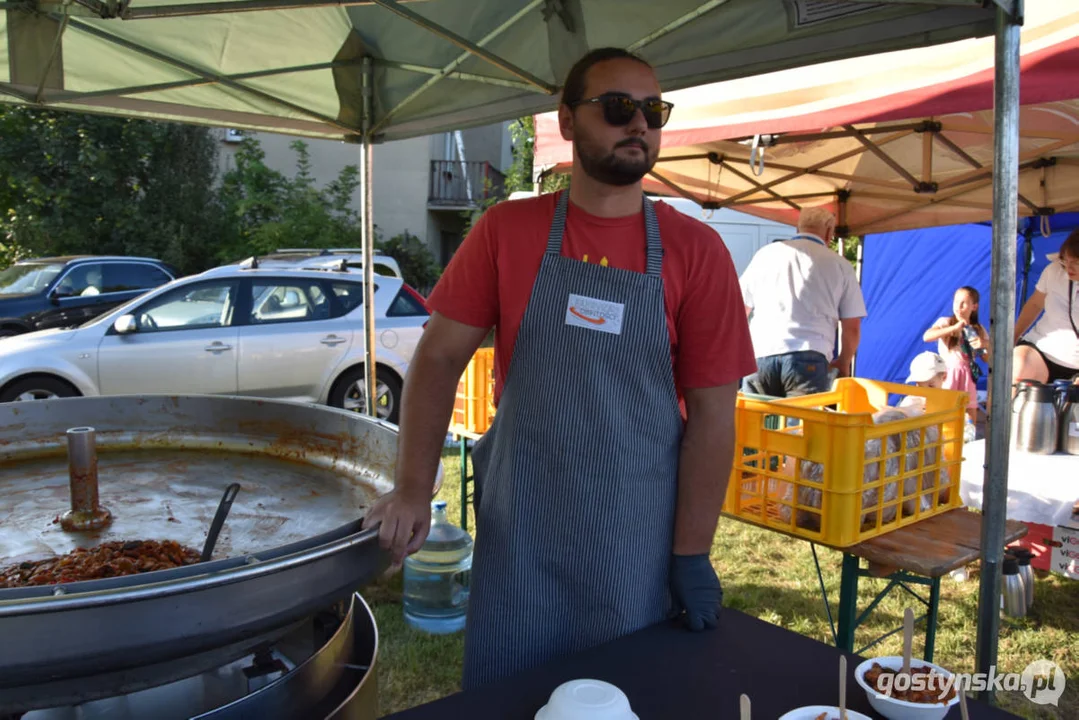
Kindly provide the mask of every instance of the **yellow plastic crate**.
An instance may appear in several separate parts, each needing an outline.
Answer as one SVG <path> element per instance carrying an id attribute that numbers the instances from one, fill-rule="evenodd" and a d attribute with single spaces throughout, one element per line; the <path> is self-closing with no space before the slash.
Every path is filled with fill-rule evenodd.
<path id="1" fill-rule="evenodd" d="M 470 361 L 458 384 L 450 432 L 460 434 L 461 432 L 481 435 L 489 429 L 495 415 L 494 400 L 494 348 L 479 348 Z"/>
<path id="2" fill-rule="evenodd" d="M 959 490 L 967 393 L 918 387 L 854 378 L 837 379 L 831 391 L 801 397 L 765 400 L 738 395 L 736 413 L 736 445 L 734 461 L 723 512 L 756 524 L 833 547 L 847 547 L 961 506 Z M 926 410 L 924 415 L 875 424 L 874 412 L 887 409 L 889 394 L 924 397 Z"/>

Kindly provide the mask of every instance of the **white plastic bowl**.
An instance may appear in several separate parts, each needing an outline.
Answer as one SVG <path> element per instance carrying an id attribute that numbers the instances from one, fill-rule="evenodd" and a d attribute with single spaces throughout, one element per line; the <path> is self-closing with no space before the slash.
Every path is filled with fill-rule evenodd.
<path id="1" fill-rule="evenodd" d="M 828 713 L 827 720 L 834 718 L 839 718 L 839 710 L 838 706 L 806 706 L 789 711 L 780 717 L 779 720 L 815 720 L 822 713 Z M 847 720 L 871 720 L 868 716 L 849 709 L 846 712 Z"/>
<path id="2" fill-rule="evenodd" d="M 535 720 L 640 720 L 632 711 L 627 697 L 620 689 L 609 683 L 592 679 L 579 679 L 564 683 L 556 688 L 552 693 L 547 704 L 536 713 Z"/>
<path id="3" fill-rule="evenodd" d="M 896 699 L 879 694 L 864 678 L 865 673 L 876 663 L 885 669 L 902 670 L 903 658 L 899 656 L 886 656 L 867 660 L 859 664 L 855 670 L 855 679 L 866 692 L 868 700 L 875 711 L 889 720 L 943 720 L 952 706 L 959 703 L 958 692 L 948 703 L 915 703 Z M 935 672 L 946 677 L 951 677 L 952 673 L 939 666 L 920 659 L 911 658 L 911 669 L 928 667 Z"/>

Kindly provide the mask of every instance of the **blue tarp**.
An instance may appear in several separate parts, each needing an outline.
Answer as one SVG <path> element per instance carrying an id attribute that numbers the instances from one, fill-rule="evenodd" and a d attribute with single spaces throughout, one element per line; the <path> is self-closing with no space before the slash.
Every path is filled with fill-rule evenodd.
<path id="1" fill-rule="evenodd" d="M 900 383 L 906 380 L 910 359 L 924 350 L 936 351 L 936 343 L 923 343 L 921 334 L 940 317 L 950 315 L 954 291 L 965 284 L 975 287 L 981 295 L 980 321 L 989 328 L 992 229 L 987 223 L 943 227 L 869 235 L 864 238 L 862 284 L 869 315 L 864 321 L 856 368 L 857 376 Z M 1039 219 L 1021 219 L 1016 246 L 1017 264 L 1016 314 L 1022 307 L 1023 269 L 1026 265 L 1025 230 L 1029 227 L 1033 230 L 1030 239 L 1033 250 L 1028 277 L 1027 295 L 1033 291 L 1039 276 L 1048 263 L 1046 255 L 1056 251 L 1072 229 L 1079 226 L 1079 214 L 1070 213 L 1050 217 L 1051 235 L 1043 237 L 1039 229 Z M 981 390 L 986 389 L 987 372 L 977 384 Z"/>

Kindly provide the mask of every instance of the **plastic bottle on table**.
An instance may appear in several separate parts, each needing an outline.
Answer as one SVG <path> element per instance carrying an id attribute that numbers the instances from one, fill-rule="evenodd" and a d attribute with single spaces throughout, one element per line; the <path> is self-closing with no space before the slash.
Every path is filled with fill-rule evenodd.
<path id="1" fill-rule="evenodd" d="M 965 423 L 963 437 L 964 444 L 972 442 L 976 439 L 977 435 L 976 426 L 972 423 L 968 417 Z"/>
<path id="2" fill-rule="evenodd" d="M 471 535 L 448 521 L 445 501 L 437 501 L 432 504 L 432 523 L 430 532 L 423 547 L 405 560 L 403 569 L 404 599 L 403 603 L 405 620 L 410 626 L 429 633 L 438 634 L 457 632 L 464 629 L 468 603 L 473 544 Z"/>

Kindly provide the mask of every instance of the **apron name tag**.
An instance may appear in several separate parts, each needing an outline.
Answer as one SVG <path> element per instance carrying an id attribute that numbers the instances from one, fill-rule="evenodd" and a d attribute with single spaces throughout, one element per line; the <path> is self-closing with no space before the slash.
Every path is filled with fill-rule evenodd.
<path id="1" fill-rule="evenodd" d="M 571 294 L 568 300 L 565 323 L 568 325 L 617 335 L 621 334 L 624 311 L 624 304 L 617 303 Z"/>

